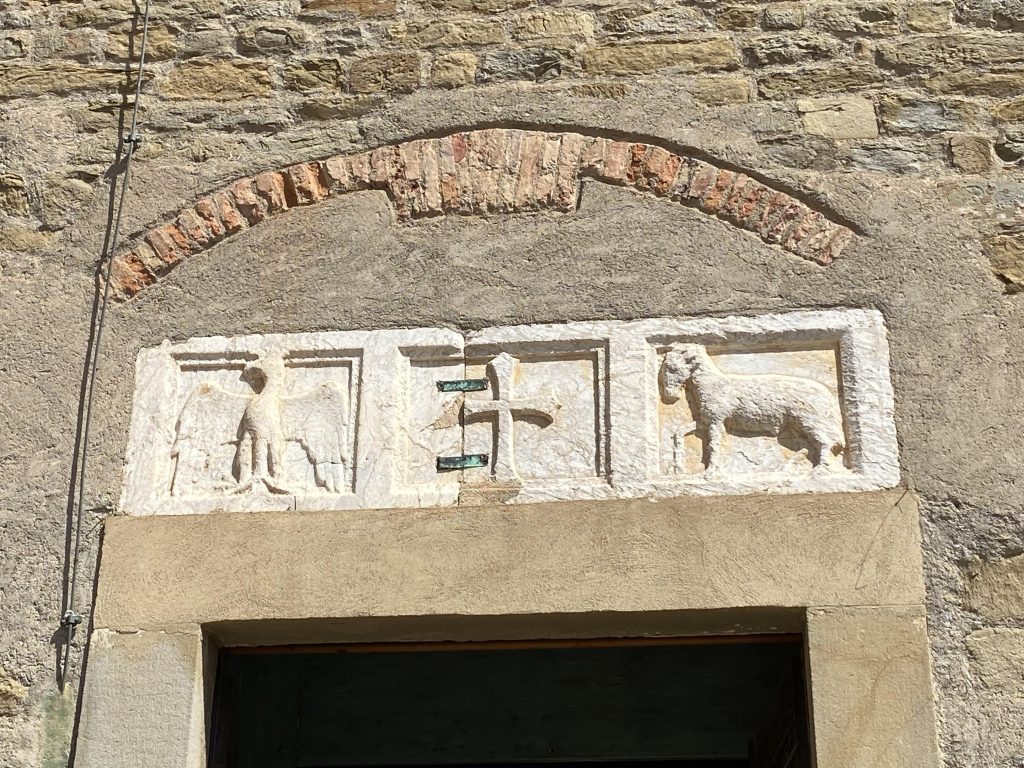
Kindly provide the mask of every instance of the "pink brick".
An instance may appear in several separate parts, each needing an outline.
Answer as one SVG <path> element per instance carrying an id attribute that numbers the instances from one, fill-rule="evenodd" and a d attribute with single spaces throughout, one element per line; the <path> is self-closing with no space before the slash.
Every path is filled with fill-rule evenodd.
<path id="1" fill-rule="evenodd" d="M 762 239 L 766 239 L 767 234 L 786 211 L 794 201 L 788 194 L 777 191 L 772 191 L 765 203 L 759 220 L 755 225 L 755 229 Z"/>
<path id="2" fill-rule="evenodd" d="M 267 203 L 256 193 L 255 180 L 247 177 L 238 181 L 231 187 L 230 192 L 234 205 L 249 224 L 255 224 L 267 217 Z"/>
<path id="3" fill-rule="evenodd" d="M 548 134 L 542 138 L 541 150 L 531 203 L 532 208 L 542 208 L 551 206 L 555 190 L 557 175 L 558 161 L 561 145 L 560 134 Z"/>
<path id="4" fill-rule="evenodd" d="M 212 199 L 213 204 L 216 210 L 216 214 L 228 234 L 232 234 L 245 229 L 248 225 L 246 219 L 236 206 L 232 193 L 225 191 L 215 193 Z"/>
<path id="5" fill-rule="evenodd" d="M 733 190 L 722 211 L 723 215 L 735 223 L 750 229 L 756 229 L 756 224 L 760 219 L 760 215 L 764 204 L 774 191 L 759 182 L 750 179 L 742 186 L 738 184 L 734 186 Z"/>
<path id="6" fill-rule="evenodd" d="M 459 152 L 465 159 L 465 147 L 464 138 L 461 134 L 439 140 L 440 182 L 441 186 L 442 206 L 445 211 L 450 213 L 471 212 L 471 196 L 464 191 L 463 186 L 464 180 L 463 175 L 459 173 L 456 156 Z"/>
<path id="7" fill-rule="evenodd" d="M 201 219 L 212 238 L 218 239 L 226 234 L 226 228 L 219 215 L 218 206 L 212 198 L 208 197 L 198 200 L 194 207 L 195 212 Z"/>
<path id="8" fill-rule="evenodd" d="M 424 142 L 422 156 L 422 195 L 423 207 L 421 215 L 436 215 L 442 213 L 442 198 L 440 184 L 440 160 L 438 152 L 438 140 L 429 140 Z"/>
<path id="9" fill-rule="evenodd" d="M 257 194 L 266 204 L 268 213 L 272 214 L 289 208 L 289 204 L 284 177 L 280 172 L 264 172 L 254 177 L 254 184 Z"/>
<path id="10" fill-rule="evenodd" d="M 771 243 L 781 243 L 792 228 L 809 210 L 806 206 L 787 195 L 782 195 L 789 203 L 784 205 L 781 200 L 769 221 L 763 221 L 760 233 L 765 241 Z"/>
<path id="11" fill-rule="evenodd" d="M 369 153 L 369 180 L 372 187 L 376 189 L 386 188 L 391 177 L 391 172 L 397 148 L 393 146 L 377 147 Z"/>
<path id="12" fill-rule="evenodd" d="M 837 258 L 838 258 L 846 246 L 852 241 L 854 234 L 850 229 L 839 225 L 833 225 L 835 232 L 831 239 L 824 245 L 814 250 L 813 253 L 806 253 L 807 257 L 823 265 L 831 264 Z"/>
<path id="13" fill-rule="evenodd" d="M 141 264 L 145 267 L 147 271 L 153 275 L 161 275 L 169 270 L 170 266 L 160 258 L 154 249 L 145 241 L 140 241 L 133 247 L 133 252 Z"/>
<path id="14" fill-rule="evenodd" d="M 704 196 L 718 179 L 719 169 L 712 165 L 698 161 L 690 174 L 689 186 L 681 193 L 681 200 L 685 203 L 691 205 L 699 205 Z"/>
<path id="15" fill-rule="evenodd" d="M 612 142 L 608 148 L 603 171 L 599 177 L 612 183 L 621 184 L 627 183 L 632 156 L 631 145 L 625 142 Z"/>
<path id="16" fill-rule="evenodd" d="M 355 189 L 367 189 L 371 187 L 370 176 L 370 166 L 369 153 L 361 153 L 350 158 L 350 167 L 353 178 L 355 182 Z"/>
<path id="17" fill-rule="evenodd" d="M 142 263 L 137 253 L 129 252 L 116 256 L 111 264 L 110 281 L 114 297 L 129 298 L 137 294 L 142 290 L 155 282 L 155 278 Z"/>
<path id="18" fill-rule="evenodd" d="M 177 217 L 176 224 L 179 231 L 185 235 L 193 252 L 206 248 L 214 239 L 207 229 L 202 219 L 194 209 L 187 208 Z"/>
<path id="19" fill-rule="evenodd" d="M 482 174 L 479 180 L 487 202 L 487 210 L 502 211 L 510 211 L 515 209 L 516 192 L 520 177 L 522 160 L 528 137 L 535 134 L 522 131 L 504 132 L 500 164 L 495 166 L 495 170 Z M 478 187 L 474 186 L 474 194 Z"/>
<path id="20" fill-rule="evenodd" d="M 340 156 L 327 159 L 323 164 L 323 169 L 330 191 L 344 193 L 355 189 L 355 181 L 348 158 Z"/>
<path id="21" fill-rule="evenodd" d="M 736 182 L 747 177 L 725 169 L 719 171 L 715 180 L 709 187 L 701 199 L 701 209 L 710 214 L 718 214 L 728 197 L 729 193 Z"/>
<path id="22" fill-rule="evenodd" d="M 629 146 L 629 163 L 626 173 L 626 182 L 642 187 L 646 187 L 646 179 L 645 168 L 648 156 L 653 148 L 646 144 L 636 143 Z"/>
<path id="23" fill-rule="evenodd" d="M 612 142 L 610 139 L 604 138 L 584 139 L 587 143 L 580 160 L 580 169 L 581 173 L 601 175 L 604 171 L 607 154 Z"/>
<path id="24" fill-rule="evenodd" d="M 149 231 L 145 237 L 145 241 L 150 245 L 161 262 L 166 265 L 174 265 L 191 254 L 192 249 L 185 235 L 173 224 L 166 224 Z"/>
<path id="25" fill-rule="evenodd" d="M 643 172 L 645 186 L 659 196 L 664 195 L 671 189 L 682 163 L 682 158 L 660 147 L 653 147 L 645 158 Z"/>
<path id="26" fill-rule="evenodd" d="M 320 177 L 320 163 L 304 163 L 288 167 L 285 171 L 285 177 L 288 188 L 288 195 L 298 206 L 319 201 L 327 197 L 328 192 Z"/>
<path id="27" fill-rule="evenodd" d="M 467 151 L 467 144 L 466 135 L 462 133 L 456 133 L 450 137 L 453 159 L 456 164 L 462 163 L 466 157 Z"/>
<path id="28" fill-rule="evenodd" d="M 812 210 L 808 210 L 791 229 L 782 244 L 783 248 L 795 253 L 800 253 L 801 244 L 811 235 L 820 229 L 823 224 L 827 223 L 821 214 Z"/>
<path id="29" fill-rule="evenodd" d="M 554 195 L 554 204 L 561 210 L 570 210 L 576 207 L 579 191 L 579 175 L 580 159 L 584 150 L 585 140 L 583 136 L 572 133 L 563 135 L 557 165 L 557 177 Z"/>
<path id="30" fill-rule="evenodd" d="M 540 172 L 540 166 L 542 158 L 544 139 L 542 134 L 532 132 L 524 136 L 522 150 L 515 190 L 513 208 L 518 211 L 531 207 L 535 199 L 535 182 Z"/>

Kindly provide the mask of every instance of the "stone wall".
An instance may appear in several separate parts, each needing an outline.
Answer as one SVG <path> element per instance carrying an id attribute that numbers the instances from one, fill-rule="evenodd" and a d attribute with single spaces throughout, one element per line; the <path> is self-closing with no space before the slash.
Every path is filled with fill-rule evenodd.
<path id="1" fill-rule="evenodd" d="M 1010 768 L 1024 760 L 1024 600 L 1022 596 L 1024 353 L 1024 218 L 1024 5 L 1014 0 L 939 2 L 741 2 L 462 0 L 154 0 L 141 112 L 142 142 L 126 212 L 123 264 L 142 264 L 112 315 L 100 378 L 86 521 L 83 604 L 88 605 L 95 548 L 119 492 L 135 353 L 140 347 L 200 334 L 439 324 L 465 328 L 516 322 L 754 311 L 845 305 L 879 307 L 890 326 L 904 484 L 921 493 L 936 691 L 947 765 Z M 63 695 L 56 690 L 52 639 L 60 613 L 68 480 L 96 263 L 111 208 L 110 186 L 128 91 L 127 61 L 138 49 L 130 0 L 13 0 L 0 6 L 0 293 L 3 445 L 0 472 L 0 761 L 18 768 L 63 766 L 73 721 L 77 674 Z M 318 163 L 315 180 L 326 197 L 328 158 L 350 158 L 421 138 L 434 139 L 508 127 L 645 148 L 612 176 L 604 167 L 577 165 L 580 185 L 561 204 L 468 208 L 455 217 L 402 220 L 395 176 L 367 177 L 363 192 L 303 209 L 290 168 Z M 733 228 L 702 190 L 689 206 L 663 207 L 649 171 L 655 149 L 726 173 L 730 191 L 741 175 L 803 207 L 778 235 L 766 236 L 757 221 Z M 208 241 L 210 221 L 190 236 L 179 218 L 244 180 L 269 173 L 283 185 L 279 218 Z M 810 213 L 854 235 L 836 259 L 783 246 Z M 185 237 L 188 262 L 138 252 L 147 234 L 169 225 Z M 603 173 L 613 187 L 587 186 Z"/>

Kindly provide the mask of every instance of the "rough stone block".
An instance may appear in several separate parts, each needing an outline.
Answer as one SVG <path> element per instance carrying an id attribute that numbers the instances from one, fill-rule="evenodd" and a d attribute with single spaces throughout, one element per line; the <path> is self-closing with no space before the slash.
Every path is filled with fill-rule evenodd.
<path id="1" fill-rule="evenodd" d="M 200 627 L 194 626 L 153 631 L 120 633 L 102 629 L 94 630 L 90 639 L 89 672 L 86 681 L 77 749 L 76 765 L 85 768 L 137 765 L 149 768 L 200 768 L 205 765 L 205 710 L 203 702 L 203 650 Z M 139 706 L 146 701 L 151 706 Z"/>
<path id="2" fill-rule="evenodd" d="M 473 83 L 475 80 L 478 62 L 477 56 L 468 52 L 458 52 L 436 57 L 434 60 L 431 73 L 431 84 L 439 87 L 452 88 Z"/>
<path id="3" fill-rule="evenodd" d="M 869 99 L 857 97 L 817 99 L 800 100 L 796 103 L 803 119 L 804 129 L 808 134 L 824 136 L 835 139 L 875 138 L 879 133 L 873 104 Z"/>
<path id="4" fill-rule="evenodd" d="M 548 44 L 557 43 L 556 47 L 564 47 L 561 43 L 569 42 L 576 43 L 593 40 L 594 32 L 593 21 L 589 15 L 582 12 L 552 9 L 523 14 L 512 19 L 510 27 L 513 39 L 526 42 L 544 42 Z"/>
<path id="5" fill-rule="evenodd" d="M 44 250 L 52 245 L 55 235 L 49 232 L 44 232 L 12 224 L 0 225 L 0 251 L 27 253 Z"/>
<path id="6" fill-rule="evenodd" d="M 710 31 L 714 28 L 702 10 L 684 5 L 669 5 L 659 8 L 655 3 L 653 11 L 650 5 L 616 5 L 598 12 L 602 32 L 615 38 L 635 38 L 653 36 L 665 38 L 677 37 L 682 34 Z"/>
<path id="7" fill-rule="evenodd" d="M 206 59 L 198 59 L 185 62 L 173 68 L 162 84 L 161 91 L 164 96 L 174 99 L 192 99 L 222 101 L 265 96 L 271 92 L 271 81 L 267 64 L 260 62 Z"/>
<path id="8" fill-rule="evenodd" d="M 396 0 L 302 0 L 301 15 L 352 15 L 360 17 L 383 17 L 396 15 Z"/>
<path id="9" fill-rule="evenodd" d="M 980 680 L 986 689 L 1008 693 L 1024 705 L 1024 629 L 1007 627 L 981 629 L 973 632 L 966 638 L 966 644 L 972 659 L 971 665 L 972 671 Z"/>
<path id="10" fill-rule="evenodd" d="M 918 32 L 929 32 L 933 33 L 946 31 L 952 28 L 953 8 L 953 2 L 947 1 L 943 2 L 913 2 L 906 8 L 906 25 L 910 30 Z"/>
<path id="11" fill-rule="evenodd" d="M 692 72 L 736 69 L 740 63 L 738 50 L 732 40 L 722 37 L 686 41 L 637 43 L 601 46 L 585 52 L 583 61 L 585 70 L 594 74 L 634 74 L 658 72 L 665 70 Z"/>
<path id="12" fill-rule="evenodd" d="M 967 606 L 987 619 L 999 620 L 1024 618 L 1024 555 L 1019 555 L 1008 559 L 979 563 L 971 568 L 967 578 Z M 994 262 L 1001 259 L 1011 262 L 1015 260 L 1019 271 L 1017 275 L 1019 288 L 1024 289 L 1024 236 L 1000 235 L 985 241 L 985 249 Z"/>
<path id="13" fill-rule="evenodd" d="M 525 48 L 515 50 L 488 52 L 481 57 L 479 68 L 479 78 L 481 82 L 497 82 L 511 80 L 537 80 L 552 63 L 557 63 L 558 59 L 552 56 L 551 52 L 538 48 Z"/>
<path id="14" fill-rule="evenodd" d="M 238 38 L 237 46 L 239 51 L 245 53 L 269 54 L 276 53 L 292 53 L 305 47 L 308 42 L 308 35 L 306 31 L 300 24 L 284 20 L 270 22 L 261 22 L 249 25 L 242 30 Z"/>
<path id="15" fill-rule="evenodd" d="M 830 2 L 818 4 L 815 10 L 815 21 L 818 27 L 833 34 L 844 37 L 851 36 L 890 36 L 898 34 L 900 30 L 895 3 L 884 0 L 872 1 L 864 2 L 845 3 L 841 2 Z"/>
<path id="16" fill-rule="evenodd" d="M 803 27 L 806 22 L 806 9 L 801 3 L 777 2 L 770 4 L 765 8 L 761 25 L 766 29 L 777 30 L 795 30 Z"/>
<path id="17" fill-rule="evenodd" d="M 393 38 L 409 45 L 425 48 L 494 45 L 504 42 L 504 31 L 502 25 L 496 21 L 468 18 L 463 19 L 447 19 L 411 24 L 401 23 L 392 28 L 391 33 Z"/>
<path id="18" fill-rule="evenodd" d="M 14 59 L 21 58 L 27 55 L 31 41 L 30 33 L 10 31 L 0 34 L 0 59 Z"/>
<path id="19" fill-rule="evenodd" d="M 1011 122 L 1021 121 L 1024 120 L 1024 95 L 1016 98 L 1011 99 L 998 103 L 991 108 L 991 113 L 997 120 Z"/>
<path id="20" fill-rule="evenodd" d="M 151 62 L 171 60 L 176 56 L 178 50 L 177 45 L 178 32 L 175 28 L 166 24 L 150 24 L 148 32 L 146 53 L 147 61 Z M 128 48 L 132 28 L 130 23 L 123 23 L 110 28 L 108 32 L 107 43 L 104 51 L 107 56 L 113 59 L 126 61 L 130 58 L 137 59 L 140 52 L 140 40 L 137 36 L 134 40 L 134 48 Z"/>
<path id="21" fill-rule="evenodd" d="M 831 58 L 837 55 L 840 46 L 834 38 L 822 35 L 809 34 L 799 35 L 774 35 L 755 38 L 744 45 L 743 52 L 748 63 L 757 67 L 781 64 L 791 64 Z"/>
<path id="22" fill-rule="evenodd" d="M 400 92 L 410 92 L 419 86 L 421 63 L 419 53 L 394 53 L 370 56 L 356 60 L 352 65 L 349 73 L 351 90 L 357 93 L 368 93 L 389 91 Z"/>
<path id="23" fill-rule="evenodd" d="M 0 213 L 19 217 L 29 215 L 29 200 L 24 179 L 21 175 L 10 173 L 0 173 Z"/>
<path id="24" fill-rule="evenodd" d="M 1001 72 L 968 71 L 970 70 L 934 75 L 923 80 L 922 84 L 925 89 L 938 93 L 957 94 L 974 97 L 985 96 L 1004 99 L 1018 97 L 1024 92 L 1024 72 L 1016 70 Z"/>
<path id="25" fill-rule="evenodd" d="M 528 7 L 533 4 L 534 0 L 424 0 L 424 5 L 437 10 L 454 11 L 473 11 L 486 14 L 503 12 L 509 10 Z"/>
<path id="26" fill-rule="evenodd" d="M 361 117 L 381 105 L 381 97 L 373 95 L 341 95 L 333 97 L 322 95 L 304 101 L 300 108 L 300 114 L 307 119 L 320 120 L 345 120 Z"/>
<path id="27" fill-rule="evenodd" d="M 232 52 L 235 45 L 233 36 L 221 23 L 214 21 L 203 21 L 184 31 L 178 36 L 176 42 L 179 54 L 184 58 L 225 56 Z"/>
<path id="28" fill-rule="evenodd" d="M 0 716 L 10 716 L 16 714 L 27 695 L 27 689 L 0 666 Z"/>
<path id="29" fill-rule="evenodd" d="M 995 164 L 995 157 L 992 142 L 983 136 L 968 134 L 959 134 L 951 137 L 949 143 L 950 152 L 953 165 L 964 173 L 977 174 L 985 174 L 992 170 Z"/>
<path id="30" fill-rule="evenodd" d="M 953 67 L 988 67 L 1001 64 L 1014 64 L 1024 60 L 1024 36 L 1003 36 L 979 34 L 960 34 L 954 35 L 909 37 L 896 42 L 880 44 L 876 49 L 878 58 L 883 65 L 897 69 L 928 70 L 941 70 Z"/>
<path id="31" fill-rule="evenodd" d="M 982 108 L 965 101 L 893 96 L 886 95 L 879 98 L 877 109 L 879 120 L 886 133 L 931 134 L 942 132 L 961 130 L 968 124 L 984 121 Z"/>
<path id="32" fill-rule="evenodd" d="M 817 68 L 808 68 L 787 72 L 786 71 L 761 75 L 757 80 L 759 95 L 767 99 L 786 99 L 806 95 L 843 92 L 880 83 L 883 79 L 881 72 L 874 65 L 860 62 L 852 62 L 841 65 L 829 65 Z"/>
<path id="33" fill-rule="evenodd" d="M 731 5 L 723 8 L 716 17 L 717 26 L 722 29 L 731 30 L 755 28 L 758 24 L 762 13 L 759 7 L 751 5 Z"/>
<path id="34" fill-rule="evenodd" d="M 712 105 L 719 105 L 750 102 L 751 92 L 750 84 L 746 79 L 732 78 L 704 78 L 696 81 L 693 91 L 694 98 L 705 104 Z"/>
<path id="35" fill-rule="evenodd" d="M 131 0 L 95 0 L 91 2 L 72 3 L 60 20 L 61 26 L 74 29 L 85 27 L 109 28 L 132 18 L 139 7 Z M 150 21 L 155 23 L 170 22 L 177 24 L 221 17 L 225 13 L 224 0 L 165 0 L 151 4 Z"/>
<path id="36" fill-rule="evenodd" d="M 325 89 L 332 89 L 341 87 L 344 83 L 344 71 L 341 61 L 334 57 L 319 57 L 293 62 L 284 68 L 283 77 L 286 87 L 301 93 L 307 93 Z"/>
<path id="37" fill-rule="evenodd" d="M 92 67 L 59 61 L 51 61 L 38 64 L 8 63 L 0 65 L 0 99 L 25 98 L 50 94 L 57 95 L 83 91 L 96 90 L 119 93 L 126 88 L 124 68 L 113 66 L 100 66 Z M 134 88 L 134 84 L 129 84 L 128 88 Z"/>
<path id="38" fill-rule="evenodd" d="M 827 768 L 875 768 L 879 766 L 902 766 L 918 768 L 937 768 L 941 765 L 932 701 L 932 688 L 925 613 L 923 608 L 821 608 L 807 611 L 807 640 L 813 698 L 812 708 L 818 765 Z"/>

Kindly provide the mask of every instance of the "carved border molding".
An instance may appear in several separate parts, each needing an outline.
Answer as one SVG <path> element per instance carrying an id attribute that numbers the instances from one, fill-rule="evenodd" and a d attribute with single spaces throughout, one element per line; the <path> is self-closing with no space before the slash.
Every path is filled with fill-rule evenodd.
<path id="1" fill-rule="evenodd" d="M 112 267 L 112 294 L 119 299 L 132 298 L 188 258 L 204 251 L 224 239 L 295 207 L 314 204 L 333 196 L 364 190 L 383 190 L 389 195 L 400 221 L 449 214 L 474 215 L 552 210 L 566 213 L 577 209 L 583 178 L 621 186 L 681 204 L 730 223 L 792 253 L 822 265 L 830 264 L 854 236 L 851 230 L 789 195 L 743 174 L 645 142 L 586 136 L 571 132 L 548 132 L 513 129 L 480 129 L 379 147 L 370 151 L 299 164 L 243 178 L 194 202 L 168 221 L 136 236 L 132 245 L 116 255 Z"/>
<path id="2" fill-rule="evenodd" d="M 878 311 L 850 309 L 720 318 L 671 318 L 494 327 L 467 334 L 439 328 L 322 332 L 198 338 L 143 350 L 139 355 L 121 510 L 131 515 L 410 507 L 727 494 L 862 491 L 896 486 L 900 473 L 886 330 Z M 669 357 L 699 347 L 702 361 L 682 374 Z M 439 471 L 438 457 L 481 458 L 458 471 Z M 439 382 L 487 380 L 483 389 L 441 388 Z"/>

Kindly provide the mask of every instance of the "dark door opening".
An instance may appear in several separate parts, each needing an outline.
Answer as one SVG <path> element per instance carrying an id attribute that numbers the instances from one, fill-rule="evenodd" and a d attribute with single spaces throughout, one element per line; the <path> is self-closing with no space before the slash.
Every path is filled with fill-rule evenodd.
<path id="1" fill-rule="evenodd" d="M 218 664 L 209 768 L 341 768 L 397 766 L 501 766 L 560 763 L 576 766 L 675 766 L 679 768 L 810 768 L 800 639 L 791 635 L 750 638 L 555 642 L 533 643 L 468 643 L 313 646 L 223 650 Z"/>

